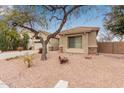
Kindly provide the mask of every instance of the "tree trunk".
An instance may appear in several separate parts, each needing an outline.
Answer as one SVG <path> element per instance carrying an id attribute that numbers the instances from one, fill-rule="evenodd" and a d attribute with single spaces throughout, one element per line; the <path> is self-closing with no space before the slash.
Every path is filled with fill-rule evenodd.
<path id="1" fill-rule="evenodd" d="M 46 45 L 45 41 L 43 41 L 42 46 L 42 51 L 41 60 L 44 60 L 42 61 L 47 60 L 47 55 L 46 57 L 47 53 L 47 43 Z"/>

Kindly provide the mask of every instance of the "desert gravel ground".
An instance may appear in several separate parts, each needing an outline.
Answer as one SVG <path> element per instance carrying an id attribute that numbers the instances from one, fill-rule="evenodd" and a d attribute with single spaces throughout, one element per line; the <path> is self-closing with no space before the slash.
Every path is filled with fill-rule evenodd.
<path id="1" fill-rule="evenodd" d="M 124 87 L 124 55 L 104 54 L 96 55 L 89 55 L 92 56 L 92 59 L 85 59 L 85 56 L 87 55 L 81 54 L 73 54 L 61 53 L 53 51 L 53 52 L 48 53 L 48 60 L 46 61 L 41 61 L 40 58 L 41 55 L 39 54 L 34 55 L 33 64 L 34 65 L 30 68 L 27 68 L 25 64 L 22 59 L 23 58 L 12 59 L 8 61 L 6 60 L 0 60 L 0 80 L 4 81 L 9 87 L 16 88 L 20 88 L 20 87 L 24 88 L 28 87 L 39 88 L 45 87 L 46 88 L 50 88 L 54 87 L 56 83 L 60 80 L 65 80 L 69 81 L 69 87 L 74 88 L 82 88 L 86 87 L 90 88 L 101 87 L 110 87 L 108 88 L 115 87 Z M 69 57 L 69 63 L 65 64 L 59 64 L 58 55 Z"/>

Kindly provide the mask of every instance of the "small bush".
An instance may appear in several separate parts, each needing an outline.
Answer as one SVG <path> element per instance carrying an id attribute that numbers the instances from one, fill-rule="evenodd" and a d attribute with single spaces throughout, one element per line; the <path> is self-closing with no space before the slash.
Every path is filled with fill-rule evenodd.
<path id="1" fill-rule="evenodd" d="M 33 56 L 31 55 L 27 55 L 25 56 L 24 57 L 24 62 L 27 66 L 29 69 L 32 65 Z"/>

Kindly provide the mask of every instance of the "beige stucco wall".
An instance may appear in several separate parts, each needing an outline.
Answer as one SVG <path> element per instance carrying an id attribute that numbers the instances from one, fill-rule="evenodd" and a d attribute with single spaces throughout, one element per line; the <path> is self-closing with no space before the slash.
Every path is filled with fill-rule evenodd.
<path id="1" fill-rule="evenodd" d="M 83 34 L 80 34 L 69 35 L 61 36 L 60 38 L 60 42 L 59 46 L 63 47 L 63 52 L 77 53 L 88 53 L 88 34 L 87 33 L 85 34 L 81 33 Z M 82 36 L 82 48 L 68 48 L 68 37 L 71 36 Z"/>
<path id="2" fill-rule="evenodd" d="M 88 53 L 88 47 L 97 47 L 96 36 L 96 32 L 91 32 L 89 33 L 85 33 L 70 35 L 65 35 L 60 37 L 59 46 L 62 47 L 63 47 L 63 52 L 77 53 Z M 82 48 L 81 49 L 75 48 L 68 48 L 68 37 L 71 36 L 78 36 L 81 35 L 82 37 Z"/>
<path id="3" fill-rule="evenodd" d="M 96 34 L 95 30 L 94 32 L 90 32 L 88 35 L 88 47 L 97 47 Z"/>
<path id="4" fill-rule="evenodd" d="M 49 46 L 58 47 L 59 45 L 59 39 L 57 39 L 51 38 L 49 44 L 51 45 Z"/>

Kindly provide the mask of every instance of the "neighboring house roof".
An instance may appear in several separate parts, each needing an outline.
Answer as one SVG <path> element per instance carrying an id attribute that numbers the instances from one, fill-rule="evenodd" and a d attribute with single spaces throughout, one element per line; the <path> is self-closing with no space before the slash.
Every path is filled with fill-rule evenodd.
<path id="1" fill-rule="evenodd" d="M 35 34 L 31 31 L 26 29 L 22 29 L 19 33 L 21 34 L 26 33 Z M 38 31 L 39 33 L 39 37 L 41 33 L 42 34 L 43 34 L 47 36 L 52 33 L 45 31 L 40 31 L 42 30 Z M 58 39 L 59 37 L 59 35 L 56 35 L 55 39 Z M 33 36 L 33 35 L 32 34 L 32 36 Z"/>
<path id="2" fill-rule="evenodd" d="M 28 30 L 22 29 L 24 30 L 20 31 L 20 33 L 26 33 L 24 32 L 33 33 L 33 32 Z M 46 35 L 49 35 L 50 33 L 46 31 L 38 31 Z"/>
<path id="3" fill-rule="evenodd" d="M 31 31 L 26 29 L 22 29 L 19 33 L 23 33 L 21 34 L 28 32 L 26 33 L 30 33 L 34 34 L 35 33 Z M 51 33 L 44 31 L 37 31 L 46 35 L 49 35 Z"/>
<path id="4" fill-rule="evenodd" d="M 59 35 L 70 34 L 75 34 L 87 32 L 97 31 L 98 32 L 99 31 L 99 27 L 75 27 L 77 28 L 73 28 L 71 29 L 65 30 L 59 33 Z"/>

